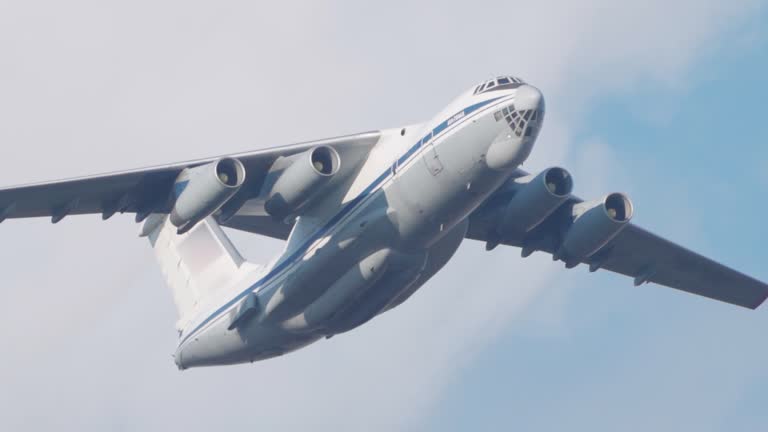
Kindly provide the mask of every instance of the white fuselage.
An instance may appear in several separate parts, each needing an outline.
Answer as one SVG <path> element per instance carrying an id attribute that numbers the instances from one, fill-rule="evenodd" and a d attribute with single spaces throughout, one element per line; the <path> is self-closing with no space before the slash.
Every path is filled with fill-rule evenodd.
<path id="1" fill-rule="evenodd" d="M 297 349 L 319 339 L 352 329 L 404 301 L 448 261 L 464 238 L 468 215 L 493 193 L 530 154 L 543 118 L 543 100 L 538 90 L 528 85 L 473 94 L 471 89 L 459 97 L 427 123 L 400 129 L 385 130 L 354 179 L 338 211 L 311 230 L 300 242 L 290 241 L 285 253 L 269 268 L 251 277 L 191 322 L 182 332 L 176 360 L 180 368 L 246 362 L 272 357 Z M 532 131 L 516 131 L 503 110 L 514 104 L 515 116 L 531 111 L 538 112 L 528 124 Z M 232 329 L 232 321 L 247 301 L 258 303 L 261 312 L 245 325 Z"/>

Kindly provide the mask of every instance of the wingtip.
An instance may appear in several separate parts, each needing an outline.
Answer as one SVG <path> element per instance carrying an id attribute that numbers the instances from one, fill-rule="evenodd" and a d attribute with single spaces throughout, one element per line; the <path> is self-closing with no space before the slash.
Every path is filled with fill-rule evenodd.
<path id="1" fill-rule="evenodd" d="M 750 309 L 755 310 L 761 306 L 765 301 L 767 298 L 768 300 L 768 291 L 766 291 L 765 295 L 759 301 L 754 304 L 749 306 Z"/>

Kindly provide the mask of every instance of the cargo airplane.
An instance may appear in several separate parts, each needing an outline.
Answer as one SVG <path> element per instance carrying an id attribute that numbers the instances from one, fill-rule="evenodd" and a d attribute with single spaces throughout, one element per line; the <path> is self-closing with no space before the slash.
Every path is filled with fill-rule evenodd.
<path id="1" fill-rule="evenodd" d="M 0 219 L 50 217 L 53 224 L 70 215 L 132 213 L 154 251 L 177 307 L 179 343 L 173 358 L 179 368 L 252 362 L 288 353 L 320 339 L 346 332 L 403 303 L 445 265 L 465 239 L 484 242 L 488 251 L 500 245 L 519 247 L 524 258 L 535 252 L 546 253 L 569 268 L 585 264 L 591 273 L 602 269 L 626 275 L 638 285 L 650 282 L 752 309 L 758 307 L 768 295 L 768 285 L 654 235 L 632 223 L 633 203 L 624 193 L 610 193 L 599 199 L 585 201 L 572 194 L 573 180 L 568 171 L 556 166 L 531 175 L 519 168 L 532 151 L 545 118 L 545 102 L 540 90 L 516 77 L 502 75 L 468 89 L 426 123 L 148 168 L 0 189 Z M 221 226 L 285 240 L 285 248 L 269 265 L 258 265 L 241 257 Z"/>

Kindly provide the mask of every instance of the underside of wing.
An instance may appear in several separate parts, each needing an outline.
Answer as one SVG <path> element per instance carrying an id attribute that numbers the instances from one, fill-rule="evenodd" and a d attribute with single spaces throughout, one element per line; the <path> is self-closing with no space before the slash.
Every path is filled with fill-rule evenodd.
<path id="1" fill-rule="evenodd" d="M 601 262 L 598 258 L 586 261 L 594 268 L 599 267 L 635 278 L 635 285 L 651 282 L 753 309 L 759 306 L 768 296 L 768 287 L 759 281 L 653 234 L 635 225 L 630 225 L 617 236 L 610 244 L 611 252 Z"/>
<path id="2" fill-rule="evenodd" d="M 572 184 L 569 173 L 561 168 L 552 168 L 534 176 L 520 171 L 470 217 L 470 226 L 467 237 L 485 242 L 489 250 L 500 244 L 521 247 L 524 258 L 537 250 L 551 254 L 555 260 L 563 261 L 568 269 L 585 263 L 592 272 L 604 269 L 631 277 L 636 285 L 650 282 L 752 309 L 757 308 L 768 296 L 768 285 L 647 231 L 631 223 L 633 210 L 631 201 L 623 194 L 613 193 L 590 203 L 570 195 Z"/>
<path id="3" fill-rule="evenodd" d="M 218 157 L 208 158 L 152 167 L 63 180 L 10 187 L 0 189 L 0 221 L 10 218 L 50 217 L 54 223 L 68 215 L 87 214 L 101 214 L 105 219 L 118 212 L 136 213 L 139 221 L 151 213 L 171 213 L 173 205 L 181 192 L 191 190 L 185 171 L 191 172 L 191 178 L 195 176 L 194 170 L 202 171 L 204 166 L 210 165 L 221 182 L 222 191 L 234 185 L 231 193 L 226 194 L 226 203 L 214 209 L 231 217 L 245 202 L 259 196 L 270 173 L 279 170 L 280 160 L 286 160 L 315 148 L 330 148 L 343 156 L 353 153 L 356 157 L 368 151 L 378 141 L 379 131 L 358 134 Z M 223 160 L 232 161 L 240 172 L 242 184 L 228 184 L 234 175 L 214 164 Z M 273 234 L 278 236 L 286 228 L 282 228 Z"/>

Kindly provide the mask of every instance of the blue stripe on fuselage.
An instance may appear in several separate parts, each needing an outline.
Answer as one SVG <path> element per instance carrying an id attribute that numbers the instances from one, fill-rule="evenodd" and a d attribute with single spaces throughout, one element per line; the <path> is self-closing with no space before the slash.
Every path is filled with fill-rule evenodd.
<path id="1" fill-rule="evenodd" d="M 267 284 L 297 259 L 304 255 L 312 244 L 323 236 L 356 207 L 388 178 L 392 175 L 392 171 L 387 169 L 359 194 L 349 202 L 321 228 L 307 238 L 305 242 L 291 254 L 282 260 L 265 275 L 248 288 L 220 307 L 199 324 L 180 341 L 179 346 L 184 344 L 195 333 L 249 293 L 258 289 Z M 491 103 L 503 98 L 498 97 L 476 103 L 455 114 L 448 119 L 442 122 L 411 147 L 398 161 L 399 165 L 404 163 L 428 142 L 450 126 L 457 125 L 467 119 L 470 114 Z M 463 113 L 462 117 L 454 121 L 449 126 L 449 122 Z"/>

